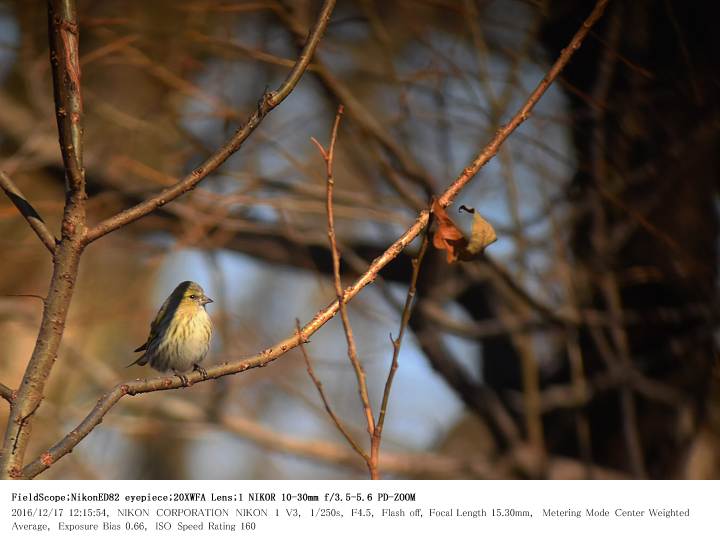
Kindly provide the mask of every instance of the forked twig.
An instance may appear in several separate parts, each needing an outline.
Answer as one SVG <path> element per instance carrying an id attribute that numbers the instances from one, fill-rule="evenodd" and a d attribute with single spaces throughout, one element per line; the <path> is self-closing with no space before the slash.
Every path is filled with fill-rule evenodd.
<path id="1" fill-rule="evenodd" d="M 413 270 L 401 318 L 401 322 L 397 338 L 393 339 L 391 334 L 390 338 L 393 345 L 393 352 L 391 364 L 385 385 L 378 418 L 371 441 L 371 461 L 377 468 L 379 464 L 379 451 L 392 384 L 399 365 L 399 356 L 402 343 L 414 306 L 418 278 L 421 265 L 429 244 L 428 232 L 426 231 L 417 256 L 412 261 Z"/>
<path id="2" fill-rule="evenodd" d="M 365 370 L 357 354 L 357 348 L 352 328 L 350 323 L 346 306 L 345 295 L 342 286 L 340 266 L 340 254 L 337 244 L 333 208 L 333 200 L 334 178 L 333 173 L 334 155 L 337 139 L 339 124 L 344 111 L 343 105 L 339 105 L 333 126 L 329 146 L 327 150 L 313 137 L 312 141 L 317 147 L 326 165 L 326 206 L 328 226 L 328 234 L 332 256 L 334 285 L 347 345 L 347 352 L 355 373 L 358 386 L 358 391 L 367 423 L 367 434 L 372 438 L 375 426 L 373 413 L 369 398 Z M 372 473 L 372 468 L 369 464 Z"/>
<path id="3" fill-rule="evenodd" d="M 305 347 L 306 340 L 302 337 L 302 332 L 299 320 L 296 320 L 296 330 L 301 339 L 299 346 L 306 365 L 306 369 L 318 392 L 324 405 L 326 411 L 333 421 L 335 425 L 347 441 L 358 454 L 368 463 L 369 457 L 367 453 L 360 447 L 347 430 L 330 405 L 328 400 L 325 394 L 323 385 L 314 372 L 310 358 Z"/>

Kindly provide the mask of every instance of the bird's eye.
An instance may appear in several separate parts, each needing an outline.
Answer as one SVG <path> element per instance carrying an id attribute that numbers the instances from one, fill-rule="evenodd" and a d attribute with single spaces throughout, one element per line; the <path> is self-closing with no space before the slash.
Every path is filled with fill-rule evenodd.
<path id="1" fill-rule="evenodd" d="M 189 298 L 194 300 L 196 297 L 196 295 L 192 294 L 194 295 L 190 295 Z"/>

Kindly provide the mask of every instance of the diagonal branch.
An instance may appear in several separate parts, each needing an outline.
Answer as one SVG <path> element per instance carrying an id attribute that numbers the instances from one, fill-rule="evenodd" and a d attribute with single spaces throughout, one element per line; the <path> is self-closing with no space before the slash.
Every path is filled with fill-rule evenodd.
<path id="1" fill-rule="evenodd" d="M 590 30 L 603 14 L 610 0 L 598 0 L 593 10 L 570 41 L 569 45 L 562 50 L 560 55 L 546 75 L 536 87 L 520 109 L 509 122 L 498 130 L 492 140 L 455 181 L 451 185 L 437 201 L 443 208 L 448 206 L 465 186 L 489 160 L 495 156 L 506 139 L 521 124 L 528 119 L 533 109 L 570 60 L 575 52 L 580 47 Z"/>
<path id="2" fill-rule="evenodd" d="M 0 186 L 4 191 L 7 196 L 25 219 L 41 241 L 50 252 L 54 253 L 56 245 L 56 239 L 50 232 L 47 226 L 42 218 L 11 179 L 5 172 L 0 171 Z"/>
<path id="3" fill-rule="evenodd" d="M 325 0 L 317 20 L 309 35 L 304 47 L 293 68 L 283 83 L 276 91 L 264 93 L 256 110 L 250 116 L 244 125 L 237 130 L 230 140 L 200 165 L 178 182 L 154 196 L 99 223 L 88 232 L 85 242 L 90 243 L 105 235 L 145 216 L 196 187 L 202 180 L 212 173 L 237 151 L 263 120 L 267 114 L 280 104 L 293 90 L 306 70 L 321 38 L 328 24 L 335 5 L 335 0 Z"/>
<path id="4" fill-rule="evenodd" d="M 4 384 L 0 383 L 0 396 L 11 404 L 14 402 L 15 391 L 10 388 Z"/>
<path id="5" fill-rule="evenodd" d="M 105 414 L 124 396 L 180 388 L 186 385 L 266 366 L 306 340 L 316 332 L 339 311 L 339 300 L 334 300 L 311 319 L 301 330 L 301 334 L 296 333 L 258 354 L 242 360 L 222 363 L 207 369 L 207 377 L 203 377 L 199 371 L 188 373 L 183 379 L 178 376 L 162 376 L 151 379 L 135 380 L 120 384 L 104 395 L 81 423 L 47 451 L 23 469 L 21 476 L 31 478 L 41 473 L 71 450 L 101 422 Z M 449 204 L 482 167 L 496 152 L 512 131 L 528 118 L 533 107 L 567 63 L 586 37 L 590 29 L 601 16 L 609 0 L 600 0 L 551 69 L 527 101 L 504 128 L 499 131 L 475 159 L 437 200 L 445 206 Z M 428 225 L 429 211 L 425 208 L 419 214 L 414 223 L 390 246 L 382 253 L 354 283 L 345 289 L 342 300 L 345 304 L 351 300 L 376 278 L 379 272 L 399 255 Z"/>

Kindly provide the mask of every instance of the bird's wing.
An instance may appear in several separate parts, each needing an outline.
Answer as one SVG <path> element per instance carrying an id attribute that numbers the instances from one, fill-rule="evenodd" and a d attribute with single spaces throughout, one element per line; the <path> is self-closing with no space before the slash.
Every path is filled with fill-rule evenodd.
<path id="1" fill-rule="evenodd" d="M 150 328 L 150 332 L 147 341 L 142 345 L 133 351 L 138 352 L 146 350 L 152 341 L 158 336 L 160 328 L 161 323 L 166 313 L 169 302 L 169 297 L 163 304 L 151 324 Z"/>

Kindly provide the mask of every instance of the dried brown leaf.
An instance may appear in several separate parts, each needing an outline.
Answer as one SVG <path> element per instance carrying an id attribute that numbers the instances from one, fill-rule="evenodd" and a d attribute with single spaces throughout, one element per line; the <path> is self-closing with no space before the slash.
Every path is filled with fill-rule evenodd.
<path id="1" fill-rule="evenodd" d="M 436 229 L 433 235 L 433 246 L 446 252 L 447 263 L 452 263 L 458 260 L 471 260 L 483 251 L 487 246 L 496 241 L 497 237 L 492 225 L 473 209 L 461 205 L 460 209 L 468 212 L 473 213 L 473 222 L 471 235 L 469 240 L 457 226 L 447 213 L 437 202 L 433 201 L 431 209 L 436 222 Z"/>

